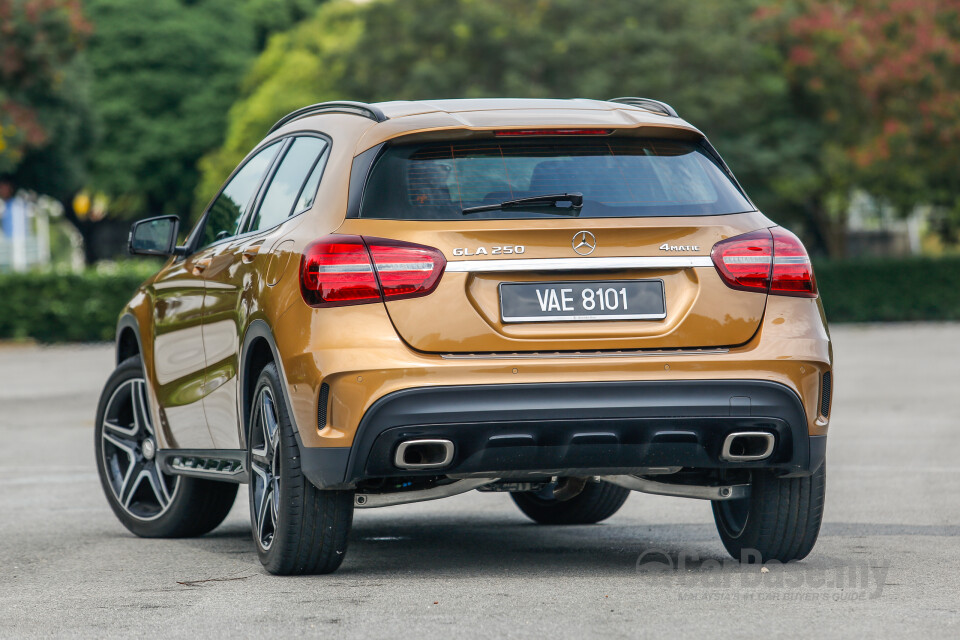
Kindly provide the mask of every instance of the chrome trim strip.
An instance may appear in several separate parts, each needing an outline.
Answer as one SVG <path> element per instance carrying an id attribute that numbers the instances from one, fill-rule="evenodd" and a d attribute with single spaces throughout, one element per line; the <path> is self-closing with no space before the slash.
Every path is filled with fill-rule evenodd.
<path id="1" fill-rule="evenodd" d="M 664 357 L 710 355 L 721 355 L 729 353 L 729 349 L 725 348 L 693 350 L 679 350 L 675 351 L 665 350 L 636 351 L 596 352 L 579 353 L 575 352 L 547 353 L 522 353 L 468 354 L 442 354 L 440 358 L 455 360 L 459 359 L 472 360 L 481 360 L 485 359 L 496 360 L 525 359 L 564 359 L 630 357 Z"/>
<path id="2" fill-rule="evenodd" d="M 632 269 L 672 269 L 702 267 L 713 267 L 713 262 L 709 256 L 643 256 L 639 257 L 605 257 L 522 259 L 471 260 L 447 262 L 445 272 L 466 272 L 475 273 L 529 271 L 566 271 Z"/>
<path id="3" fill-rule="evenodd" d="M 499 478 L 481 478 L 477 479 L 462 479 L 447 485 L 435 486 L 420 490 L 412 490 L 389 493 L 356 493 L 354 497 L 354 506 L 359 509 L 380 507 L 439 499 L 467 492 L 497 481 Z"/>
<path id="4" fill-rule="evenodd" d="M 645 478 L 641 478 L 631 475 L 615 475 L 611 476 L 599 476 L 604 481 L 635 491 L 652 494 L 710 500 L 729 500 L 742 498 L 750 496 L 751 485 L 745 484 L 706 486 L 662 483 Z"/>

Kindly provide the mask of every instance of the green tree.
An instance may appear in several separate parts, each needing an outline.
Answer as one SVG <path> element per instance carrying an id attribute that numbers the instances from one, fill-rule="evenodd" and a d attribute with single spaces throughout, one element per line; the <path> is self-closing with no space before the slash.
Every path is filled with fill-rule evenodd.
<path id="1" fill-rule="evenodd" d="M 152 0 L 146 3 L 123 0 L 87 0 L 87 15 L 96 27 L 88 49 L 88 59 L 93 72 L 92 95 L 100 137 L 91 161 L 91 187 L 110 196 L 110 216 L 121 217 L 187 213 L 198 177 L 196 163 L 203 154 L 221 144 L 227 110 L 238 95 L 240 81 L 253 54 L 253 30 L 249 20 L 232 0 Z"/>
<path id="2" fill-rule="evenodd" d="M 266 45 L 268 39 L 271 34 L 289 29 L 306 18 L 312 16 L 316 11 L 317 7 L 327 0 L 245 0 L 245 7 L 253 26 L 257 51 L 262 50 Z"/>
<path id="3" fill-rule="evenodd" d="M 232 170 L 282 115 L 313 102 L 349 96 L 342 87 L 363 28 L 363 18 L 366 13 L 366 6 L 343 2 L 330 2 L 320 9 L 315 18 L 306 21 L 286 32 L 275 34 L 253 65 L 242 85 L 243 97 L 230 109 L 224 143 L 222 147 L 204 157 L 200 164 L 202 176 L 196 195 L 197 210 L 212 197 Z"/>
<path id="4" fill-rule="evenodd" d="M 69 0 L 0 0 L 0 148 L 0 174 L 10 174 L 19 186 L 57 195 L 76 189 L 83 181 L 83 151 L 88 143 L 89 116 L 82 61 L 78 54 L 90 31 L 77 2 Z"/>

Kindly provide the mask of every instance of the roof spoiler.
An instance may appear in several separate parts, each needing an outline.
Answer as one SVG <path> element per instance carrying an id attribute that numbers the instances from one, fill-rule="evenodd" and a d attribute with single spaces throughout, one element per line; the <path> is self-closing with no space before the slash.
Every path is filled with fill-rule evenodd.
<path id="1" fill-rule="evenodd" d="M 639 97 L 620 97 L 608 100 L 607 102 L 620 103 L 638 107 L 653 112 L 672 117 L 679 117 L 675 109 L 667 103 L 654 99 Z"/>

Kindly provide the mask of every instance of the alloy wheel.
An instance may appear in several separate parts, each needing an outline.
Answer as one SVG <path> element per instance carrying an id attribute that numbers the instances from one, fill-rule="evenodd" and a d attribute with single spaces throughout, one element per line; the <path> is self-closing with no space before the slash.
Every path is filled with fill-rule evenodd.
<path id="1" fill-rule="evenodd" d="M 265 551 L 270 548 L 277 528 L 280 504 L 280 431 L 275 400 L 269 387 L 263 386 L 257 396 L 252 417 L 250 440 L 250 467 L 252 471 L 250 480 L 251 502 L 256 538 L 261 548 Z"/>
<path id="2" fill-rule="evenodd" d="M 180 486 L 180 476 L 164 473 L 157 463 L 157 440 L 148 407 L 145 380 L 141 378 L 133 378 L 120 385 L 111 396 L 106 406 L 101 432 L 101 452 L 108 482 L 119 505 L 132 517 L 145 521 L 157 519 L 168 510 Z"/>

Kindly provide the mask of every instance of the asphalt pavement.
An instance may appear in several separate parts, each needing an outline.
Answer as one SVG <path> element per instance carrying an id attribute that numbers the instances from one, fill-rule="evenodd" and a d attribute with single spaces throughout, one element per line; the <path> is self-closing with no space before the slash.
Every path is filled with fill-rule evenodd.
<path id="1" fill-rule="evenodd" d="M 258 563 L 250 535 L 245 490 L 224 525 L 200 539 L 141 540 L 128 533 L 114 517 L 102 495 L 94 466 L 93 421 L 99 390 L 114 364 L 111 346 L 56 347 L 0 346 L 0 637 L 358 637 L 362 638 L 541 637 L 708 637 L 907 638 L 960 637 L 960 323 L 833 327 L 836 361 L 835 398 L 828 449 L 828 500 L 819 543 L 807 560 L 785 566 L 740 566 L 727 560 L 706 502 L 637 494 L 612 519 L 595 526 L 547 527 L 528 523 L 505 494 L 471 493 L 439 501 L 357 512 L 347 557 L 337 574 L 283 579 L 266 574 Z"/>

